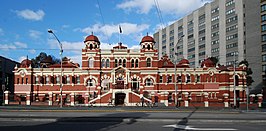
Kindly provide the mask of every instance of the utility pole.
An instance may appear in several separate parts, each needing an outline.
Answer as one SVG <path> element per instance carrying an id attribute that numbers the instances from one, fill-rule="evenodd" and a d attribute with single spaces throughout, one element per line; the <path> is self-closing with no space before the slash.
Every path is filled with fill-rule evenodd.
<path id="1" fill-rule="evenodd" d="M 233 88 L 234 98 L 234 102 L 233 100 L 234 104 L 234 109 L 236 109 L 236 85 L 235 81 L 236 83 L 235 77 L 236 73 L 235 75 L 236 61 L 236 57 L 235 59 L 236 55 L 236 52 L 234 52 L 234 66 L 233 67 L 234 69 L 233 72 L 234 70 L 233 74 L 233 78 L 234 82 L 233 80 L 234 84 Z"/>

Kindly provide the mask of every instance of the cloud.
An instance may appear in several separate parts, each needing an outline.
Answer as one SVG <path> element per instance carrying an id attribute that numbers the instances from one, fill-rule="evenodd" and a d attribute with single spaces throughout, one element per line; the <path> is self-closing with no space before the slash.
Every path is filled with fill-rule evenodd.
<path id="1" fill-rule="evenodd" d="M 91 34 L 91 32 L 99 33 L 100 34 L 104 34 L 104 35 L 109 37 L 116 33 L 119 33 L 119 25 L 121 26 L 122 30 L 122 35 L 126 35 L 135 34 L 143 31 L 149 28 L 149 25 L 147 24 L 139 24 L 141 25 L 130 23 L 122 23 L 118 24 L 114 24 L 106 25 L 96 24 L 90 27 L 87 27 L 83 29 L 75 29 L 75 31 L 79 30 L 80 31 L 87 34 Z"/>
<path id="2" fill-rule="evenodd" d="M 159 4 L 160 10 L 163 14 L 178 15 L 183 15 L 188 13 L 198 8 L 206 3 L 210 1 L 211 0 L 184 0 L 157 0 Z M 117 8 L 122 9 L 126 11 L 135 11 L 138 13 L 143 14 L 147 14 L 154 8 L 155 8 L 154 0 L 127 0 L 117 5 Z"/>
<path id="3" fill-rule="evenodd" d="M 34 39 L 36 39 L 40 38 L 40 37 L 42 34 L 42 32 L 34 30 L 29 30 L 29 36 Z"/>
<path id="4" fill-rule="evenodd" d="M 20 58 L 19 56 L 18 62 L 22 62 L 24 60 L 28 58 L 25 56 L 21 56 Z"/>
<path id="5" fill-rule="evenodd" d="M 42 20 L 45 15 L 44 11 L 42 10 L 35 11 L 27 9 L 19 11 L 15 11 L 15 12 L 18 16 L 28 20 L 38 21 Z"/>
<path id="6" fill-rule="evenodd" d="M 35 54 L 36 52 L 36 50 L 32 49 L 28 51 L 30 52 L 28 53 Z"/>
<path id="7" fill-rule="evenodd" d="M 27 48 L 27 44 L 20 42 L 13 42 L 15 43 L 5 44 L 0 44 L 0 49 L 6 51 L 19 49 L 17 48 Z"/>

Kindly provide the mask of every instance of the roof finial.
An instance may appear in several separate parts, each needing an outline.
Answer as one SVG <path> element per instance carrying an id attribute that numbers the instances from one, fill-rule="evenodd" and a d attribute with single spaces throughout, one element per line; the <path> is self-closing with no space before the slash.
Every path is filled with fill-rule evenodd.
<path id="1" fill-rule="evenodd" d="M 27 58 L 28 61 L 28 54 L 26 58 Z"/>
<path id="2" fill-rule="evenodd" d="M 147 35 L 148 37 L 148 33 L 147 31 Z"/>
<path id="3" fill-rule="evenodd" d="M 92 30 L 91 35 L 93 35 L 93 31 Z"/>

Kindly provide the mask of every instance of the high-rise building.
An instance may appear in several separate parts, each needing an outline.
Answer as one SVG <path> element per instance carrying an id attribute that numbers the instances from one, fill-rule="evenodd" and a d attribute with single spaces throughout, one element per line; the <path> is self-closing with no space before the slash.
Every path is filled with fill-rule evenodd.
<path id="1" fill-rule="evenodd" d="M 225 65 L 231 65 L 236 64 L 245 59 L 249 62 L 249 67 L 251 67 L 253 72 L 252 76 L 254 81 L 252 85 L 254 89 L 261 89 L 262 85 L 262 73 L 261 52 L 262 50 L 260 45 L 261 41 L 260 20 L 260 0 L 215 0 L 210 3 L 208 3 L 184 17 L 178 20 L 172 24 L 160 30 L 153 35 L 156 42 L 156 47 L 159 51 L 159 57 L 161 57 L 165 54 L 169 55 L 170 59 L 177 62 L 184 58 L 189 60 L 191 67 L 199 67 L 201 62 L 208 57 L 216 57 L 218 60 L 218 64 Z M 266 65 L 264 66 L 266 70 Z M 265 19 L 266 21 L 266 14 Z M 266 34 L 265 39 L 266 41 Z"/>

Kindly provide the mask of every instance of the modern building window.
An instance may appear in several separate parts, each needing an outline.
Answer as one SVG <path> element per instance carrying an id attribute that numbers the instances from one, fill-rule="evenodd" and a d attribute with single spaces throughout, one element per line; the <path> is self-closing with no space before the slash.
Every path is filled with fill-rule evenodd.
<path id="1" fill-rule="evenodd" d="M 266 14 L 265 14 L 261 16 L 261 20 L 262 22 L 266 21 Z"/>
<path id="2" fill-rule="evenodd" d="M 219 44 L 219 40 L 215 40 L 211 42 L 212 45 Z"/>
<path id="3" fill-rule="evenodd" d="M 261 30 L 262 32 L 266 31 L 266 24 L 265 24 L 261 26 Z"/>
<path id="4" fill-rule="evenodd" d="M 262 71 L 265 72 L 266 70 L 266 65 L 264 65 L 266 64 L 262 65 Z"/>
<path id="5" fill-rule="evenodd" d="M 212 35 L 210 36 L 214 37 L 219 36 L 219 31 L 212 33 Z"/>
<path id="6" fill-rule="evenodd" d="M 262 5 L 261 6 L 261 12 L 262 12 L 266 11 L 266 4 Z"/>
<path id="7" fill-rule="evenodd" d="M 213 22 L 214 21 L 219 20 L 219 16 L 214 16 L 216 17 L 212 17 L 211 21 Z"/>
<path id="8" fill-rule="evenodd" d="M 205 54 L 205 51 L 201 52 L 200 51 L 199 56 L 205 56 L 206 52 Z"/>
<path id="9" fill-rule="evenodd" d="M 226 36 L 226 40 L 230 40 L 238 37 L 238 34 L 234 34 L 232 35 Z"/>
<path id="10" fill-rule="evenodd" d="M 265 42 L 266 40 L 266 35 L 264 35 L 266 34 L 262 35 L 262 42 Z"/>
<path id="11" fill-rule="evenodd" d="M 219 48 L 215 48 L 210 51 L 213 53 L 219 52 Z"/>
<path id="12" fill-rule="evenodd" d="M 262 55 L 262 62 L 266 62 L 266 55 Z"/>
<path id="13" fill-rule="evenodd" d="M 232 1 L 228 1 L 226 4 L 226 6 L 229 6 L 235 3 L 234 0 L 230 0 Z"/>
<path id="14" fill-rule="evenodd" d="M 93 68 L 94 62 L 95 61 L 91 58 L 89 58 L 88 64 L 90 68 Z"/>
<path id="15" fill-rule="evenodd" d="M 237 29 L 239 27 L 236 25 L 232 25 L 234 26 L 231 26 L 227 28 L 226 27 L 226 32 L 227 32 Z"/>
<path id="16" fill-rule="evenodd" d="M 219 12 L 219 7 L 212 9 L 211 12 L 212 14 L 218 12 Z"/>
<path id="17" fill-rule="evenodd" d="M 148 86 L 152 86 L 153 84 L 152 80 L 150 79 L 146 79 L 145 85 Z"/>
<path id="18" fill-rule="evenodd" d="M 147 67 L 151 67 L 151 58 L 148 58 L 147 61 Z"/>
<path id="19" fill-rule="evenodd" d="M 226 15 L 229 15 L 235 13 L 235 9 L 231 9 L 231 10 L 226 11 Z"/>
<path id="20" fill-rule="evenodd" d="M 233 44 L 226 45 L 226 49 L 228 49 L 233 48 L 238 46 L 238 44 L 236 43 L 231 43 Z"/>
<path id="21" fill-rule="evenodd" d="M 188 52 L 192 52 L 195 51 L 195 47 L 188 49 Z"/>
<path id="22" fill-rule="evenodd" d="M 212 24 L 211 29 L 215 29 L 219 27 L 219 23 L 213 25 Z"/>
<path id="23" fill-rule="evenodd" d="M 205 48 L 205 44 L 201 44 L 203 45 L 199 45 L 199 49 Z"/>
<path id="24" fill-rule="evenodd" d="M 228 18 L 226 21 L 227 24 L 237 20 L 237 16 L 233 16 L 235 17 Z"/>

